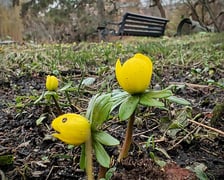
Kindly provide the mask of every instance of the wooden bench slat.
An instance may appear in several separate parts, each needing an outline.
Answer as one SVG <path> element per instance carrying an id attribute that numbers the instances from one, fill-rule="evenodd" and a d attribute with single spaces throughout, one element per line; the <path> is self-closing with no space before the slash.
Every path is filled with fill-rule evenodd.
<path id="1" fill-rule="evenodd" d="M 159 37 L 160 35 L 160 33 L 156 32 L 152 32 L 154 31 L 150 32 L 149 31 L 147 32 L 143 32 L 129 31 L 125 31 L 119 35 L 124 36 L 124 35 L 127 36 L 146 36 Z"/>
<path id="2" fill-rule="evenodd" d="M 143 18 L 131 17 L 132 16 L 128 17 L 130 16 L 126 17 L 126 19 L 131 20 L 145 22 L 149 22 L 160 23 L 164 23 L 168 22 L 164 19 L 165 20 L 160 19 L 150 18 L 151 17 L 147 18 Z"/>
<path id="3" fill-rule="evenodd" d="M 147 36 L 158 37 L 164 35 L 166 25 L 169 20 L 164 18 L 157 17 L 151 16 L 146 16 L 128 12 L 124 14 L 124 15 L 121 22 L 119 23 L 108 23 L 111 24 L 116 25 L 118 26 L 118 30 L 110 29 L 107 30 L 105 26 L 105 29 L 101 30 L 102 34 L 102 38 L 103 37 L 107 35 L 111 32 L 114 34 L 112 35 L 123 36 Z"/>
<path id="4" fill-rule="evenodd" d="M 130 29 L 141 31 L 148 31 L 153 30 L 162 31 L 163 30 L 162 27 L 155 26 L 151 26 L 150 28 L 150 26 L 146 27 L 140 27 L 130 26 L 124 25 L 126 26 L 122 29 L 127 30 L 125 29 L 129 30 L 127 29 L 132 30 Z"/>
<path id="5" fill-rule="evenodd" d="M 141 26 L 139 27 L 144 26 L 150 26 L 159 27 L 157 26 L 161 27 L 164 27 L 164 25 L 162 24 L 148 23 L 134 22 L 126 22 L 125 25 L 129 25 L 133 26 L 131 25 L 136 26 Z"/>

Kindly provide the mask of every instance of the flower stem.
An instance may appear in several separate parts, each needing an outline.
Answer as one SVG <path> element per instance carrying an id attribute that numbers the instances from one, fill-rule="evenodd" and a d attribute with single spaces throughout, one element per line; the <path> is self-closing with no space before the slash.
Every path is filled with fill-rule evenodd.
<path id="1" fill-rule="evenodd" d="M 118 162 L 119 162 L 124 158 L 128 156 L 128 151 L 129 153 L 130 146 L 132 142 L 133 127 L 135 119 L 135 112 L 133 112 L 133 113 L 130 117 L 129 122 L 128 120 L 128 125 L 126 131 L 125 139 L 120 153 L 118 158 Z"/>
<path id="2" fill-rule="evenodd" d="M 72 110 L 72 112 L 75 112 L 75 108 L 72 104 L 70 97 L 67 91 L 65 91 L 65 96 L 66 94 L 67 99 Z"/>
<path id="3" fill-rule="evenodd" d="M 52 95 L 53 100 L 57 108 L 58 114 L 61 115 L 62 113 L 61 109 L 54 95 Z"/>
<path id="4" fill-rule="evenodd" d="M 92 159 L 92 139 L 91 134 L 89 138 L 85 143 L 85 147 L 86 163 L 86 170 L 87 178 L 88 180 L 92 180 L 94 179 L 93 176 L 93 170 L 92 166 L 93 168 Z"/>

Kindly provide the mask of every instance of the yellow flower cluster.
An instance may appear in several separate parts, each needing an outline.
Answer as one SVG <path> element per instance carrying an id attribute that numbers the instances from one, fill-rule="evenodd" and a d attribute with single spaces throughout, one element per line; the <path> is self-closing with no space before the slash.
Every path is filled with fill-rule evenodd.
<path id="1" fill-rule="evenodd" d="M 117 60 L 115 69 L 116 77 L 120 86 L 126 91 L 131 94 L 135 94 L 142 93 L 147 89 L 150 84 L 153 70 L 153 65 L 151 59 L 143 54 L 137 53 L 133 57 L 129 59 L 122 65 L 121 64 L 120 59 Z M 52 121 L 52 127 L 58 133 L 51 134 L 55 137 L 68 144 L 79 145 L 87 141 L 91 134 L 91 126 L 88 120 L 84 117 L 80 115 L 73 113 L 68 113 L 59 116 Z M 46 81 L 46 88 L 50 91 L 57 90 L 58 86 L 58 79 L 54 76 L 48 75 Z"/>

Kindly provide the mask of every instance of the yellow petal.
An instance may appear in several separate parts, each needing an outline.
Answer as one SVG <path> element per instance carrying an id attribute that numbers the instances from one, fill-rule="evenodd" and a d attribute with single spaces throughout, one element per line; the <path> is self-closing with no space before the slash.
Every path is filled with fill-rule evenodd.
<path id="1" fill-rule="evenodd" d="M 140 93 L 144 92 L 146 90 L 150 83 L 152 74 L 152 63 L 150 59 L 146 56 L 143 55 L 139 53 L 138 52 L 135 56 L 127 60 L 122 66 L 119 59 L 117 60 L 116 65 L 115 71 L 117 79 L 119 84 L 123 89 L 131 94 Z"/>
<path id="2" fill-rule="evenodd" d="M 51 134 L 55 137 L 68 144 L 79 145 L 83 143 L 89 138 L 90 134 L 90 125 L 87 119 L 84 117 L 80 115 L 73 113 L 68 113 L 55 118 L 52 122 L 52 126 L 58 133 Z"/>
<path id="3" fill-rule="evenodd" d="M 48 91 L 52 91 L 57 90 L 58 86 L 58 79 L 54 76 L 52 76 L 48 75 L 46 79 L 46 87 Z"/>

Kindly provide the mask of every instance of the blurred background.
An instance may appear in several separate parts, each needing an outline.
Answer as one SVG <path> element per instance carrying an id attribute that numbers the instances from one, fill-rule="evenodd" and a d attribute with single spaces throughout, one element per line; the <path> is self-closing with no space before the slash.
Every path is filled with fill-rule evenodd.
<path id="1" fill-rule="evenodd" d="M 30 41 L 40 43 L 60 42 L 67 43 L 85 41 L 98 41 L 97 28 L 99 26 L 105 26 L 106 22 L 120 22 L 123 15 L 127 11 L 151 16 L 164 17 L 170 20 L 166 30 L 166 35 L 171 36 L 175 35 L 177 30 L 178 24 L 185 18 L 198 22 L 199 25 L 208 29 L 211 31 L 219 32 L 224 31 L 224 0 L 130 0 L 116 0 L 118 1 L 110 0 L 0 0 L 0 40 L 12 40 L 17 42 Z"/>

